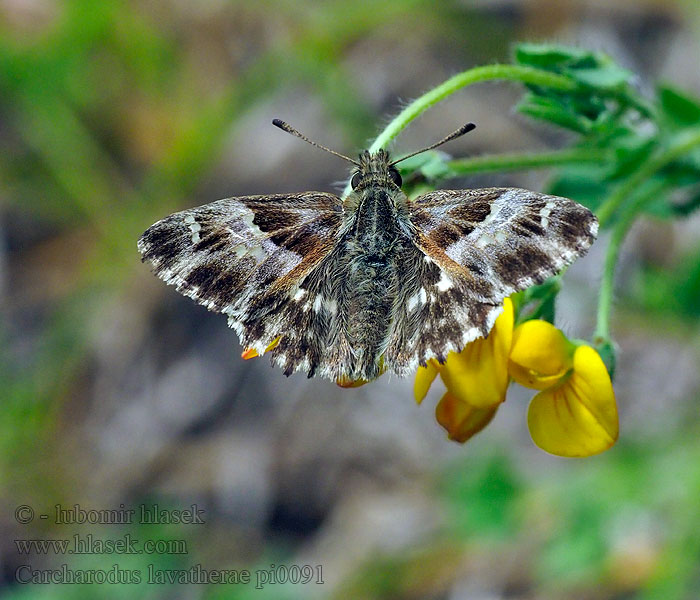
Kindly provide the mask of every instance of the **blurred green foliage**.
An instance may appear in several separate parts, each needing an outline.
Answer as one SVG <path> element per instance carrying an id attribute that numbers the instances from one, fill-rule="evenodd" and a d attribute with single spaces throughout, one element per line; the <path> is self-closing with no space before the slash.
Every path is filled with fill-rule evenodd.
<path id="1" fill-rule="evenodd" d="M 522 584 L 540 591 L 541 597 L 632 597 L 646 600 L 691 599 L 700 587 L 700 539 L 700 511 L 697 500 L 700 489 L 700 429 L 697 423 L 678 437 L 660 436 L 637 443 L 619 441 L 614 452 L 564 465 L 548 474 L 527 469 L 515 471 L 516 457 L 500 448 L 484 448 L 456 462 L 444 472 L 439 486 L 448 508 L 449 520 L 445 527 L 446 542 L 433 544 L 418 555 L 372 556 L 364 569 L 348 582 L 337 598 L 383 598 L 404 597 L 400 592 L 406 588 L 400 573 L 407 568 L 431 581 L 458 576 L 473 564 L 489 564 L 488 569 L 511 578 L 520 565 L 533 573 Z M 367 586 L 379 573 L 383 574 L 382 585 Z M 598 589 L 598 595 L 589 596 L 590 589 Z M 414 589 L 426 584 L 425 580 L 413 585 Z M 510 557 L 505 564 L 501 556 Z"/>
<path id="2" fill-rule="evenodd" d="M 253 11 L 272 12 L 289 22 L 292 35 L 275 40 L 265 51 L 241 63 L 221 85 L 205 85 L 175 33 L 146 17 L 124 0 L 72 0 L 64 3 L 55 22 L 38 36 L 17 35 L 5 25 L 0 31 L 0 106 L 7 119 L 5 140 L 0 143 L 0 177 L 12 209 L 29 212 L 38 224 L 64 233 L 79 259 L 74 280 L 41 325 L 43 333 L 30 359 L 22 363 L 8 353 L 0 359 L 3 400 L 0 406 L 0 482 L 14 494 L 33 488 L 55 502 L 69 493 L 58 483 L 51 454 L 60 410 L 83 371 L 92 321 L 107 299 L 127 293 L 136 256 L 135 241 L 147 224 L 184 205 L 221 149 L 229 128 L 257 103 L 295 85 L 311 85 L 351 143 L 359 147 L 376 131 L 372 109 L 357 91 L 339 59 L 345 49 L 378 24 L 401 20 L 404 32 L 416 21 L 439 29 L 445 36 L 462 37 L 466 19 L 448 6 L 439 12 L 427 1 L 377 3 L 373 11 L 349 2 L 299 3 L 265 0 Z M 606 585 L 619 596 L 650 600 L 691 599 L 700 587 L 700 467 L 699 433 L 696 413 L 685 431 L 636 443 L 621 441 L 615 451 L 548 475 L 532 475 L 506 450 L 473 455 L 451 467 L 436 487 L 436 502 L 444 503 L 450 516 L 442 538 L 412 553 L 375 555 L 341 587 L 338 597 L 393 598 L 457 576 L 465 560 L 511 546 L 534 531 L 537 539 L 527 558 L 535 564 L 534 589 L 574 594 L 592 584 Z M 653 99 L 642 98 L 635 86 L 635 75 L 600 53 L 558 46 L 523 44 L 514 49 L 514 63 L 571 80 L 568 90 L 528 84 L 517 111 L 573 134 L 570 146 L 553 152 L 453 159 L 437 151 L 412 158 L 401 165 L 408 187 L 416 191 L 464 174 L 556 167 L 547 191 L 576 199 L 596 210 L 607 205 L 604 224 L 612 229 L 622 223 L 620 240 L 637 215 L 669 220 L 685 218 L 700 207 L 700 101 L 672 85 L 660 84 Z M 700 246 L 671 268 L 645 268 L 625 297 L 640 307 L 696 323 L 700 313 Z M 16 586 L 4 594 L 13 599 L 151 598 L 152 588 L 141 586 Z M 261 592 L 242 586 L 211 586 L 202 596 L 213 600 L 304 597 L 303 587 L 269 588 Z M 524 301 L 552 320 L 557 281 L 529 292 Z M 182 568 L 176 557 L 118 557 L 121 568 Z M 502 52 L 502 41 L 481 49 L 466 36 L 465 51 L 486 61 Z M 637 515 L 649 538 L 635 539 L 622 515 Z M 169 537 L 169 530 L 136 529 L 134 537 Z M 103 557 L 83 557 L 71 563 L 74 568 L 93 568 Z M 486 19 L 475 25 L 496 32 L 498 27 Z M 606 327 L 598 348 L 612 344 Z M 3 345 L 13 341 L 1 331 Z"/>

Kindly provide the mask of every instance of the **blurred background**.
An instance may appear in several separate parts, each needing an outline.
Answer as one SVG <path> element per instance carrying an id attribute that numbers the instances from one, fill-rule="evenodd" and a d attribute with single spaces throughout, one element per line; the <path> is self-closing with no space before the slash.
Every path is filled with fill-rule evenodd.
<path id="1" fill-rule="evenodd" d="M 613 331 L 621 350 L 615 385 L 621 416 L 621 441 L 604 455 L 580 460 L 553 458 L 533 446 L 526 428 L 527 393 L 513 390 L 493 424 L 463 447 L 448 441 L 433 415 L 441 391 L 438 383 L 420 408 L 413 403 L 412 381 L 388 377 L 351 391 L 299 374 L 287 379 L 264 358 L 242 362 L 235 334 L 221 315 L 212 314 L 155 278 L 136 252 L 136 239 L 151 223 L 177 210 L 236 195 L 341 189 L 348 171 L 343 162 L 271 127 L 272 117 L 283 118 L 318 142 L 350 155 L 365 147 L 406 102 L 468 67 L 507 61 L 514 41 L 555 41 L 603 51 L 640 75 L 638 86 L 650 92 L 659 79 L 700 95 L 700 5 L 693 0 L 328 1 L 253 0 L 0 0 L 0 502 L 0 597 L 20 598 L 344 598 L 478 600 L 513 599 L 694 599 L 700 597 L 700 395 L 698 318 L 700 262 L 685 301 L 645 305 L 644 269 L 673 270 L 698 243 L 700 218 L 687 219 L 681 226 L 648 221 L 634 229 L 623 254 Z M 559 148 L 567 136 L 512 113 L 523 88 L 492 83 L 470 87 L 431 109 L 398 137 L 394 150 L 405 153 L 436 140 L 469 120 L 479 129 L 445 149 L 456 156 Z M 141 571 L 191 568 L 267 571 L 274 565 L 314 566 L 313 582 L 264 585 L 82 585 L 17 583 L 17 568 L 30 563 L 36 571 L 61 568 Z M 558 324 L 569 336 L 591 337 L 604 239 L 568 273 L 558 308 Z M 206 515 L 202 524 L 61 525 L 37 515 L 77 505 L 85 509 L 151 506 L 183 510 L 195 503 Z M 15 540 L 71 538 L 75 534 L 101 539 L 184 540 L 187 553 L 159 552 L 146 555 L 22 553 Z M 517 185 L 541 191 L 548 179 L 547 170 L 475 176 L 452 182 L 451 186 Z M 36 518 L 24 525 L 14 514 L 18 505 L 32 506 Z"/>

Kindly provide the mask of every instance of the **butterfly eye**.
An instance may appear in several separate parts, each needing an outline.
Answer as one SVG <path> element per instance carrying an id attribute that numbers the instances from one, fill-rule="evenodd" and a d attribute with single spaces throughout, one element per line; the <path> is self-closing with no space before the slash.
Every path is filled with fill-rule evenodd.
<path id="1" fill-rule="evenodd" d="M 354 189 L 359 185 L 361 177 L 359 172 L 357 172 L 352 176 L 351 183 L 351 187 Z"/>
<path id="2" fill-rule="evenodd" d="M 390 167 L 389 171 L 389 175 L 393 182 L 399 187 L 401 187 L 402 183 L 402 179 L 400 174 L 397 169 L 393 168 L 395 167 Z"/>

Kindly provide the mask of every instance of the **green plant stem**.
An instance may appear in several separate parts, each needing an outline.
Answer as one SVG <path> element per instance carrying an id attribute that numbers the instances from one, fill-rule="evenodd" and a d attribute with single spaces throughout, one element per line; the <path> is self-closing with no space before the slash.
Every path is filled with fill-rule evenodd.
<path id="1" fill-rule="evenodd" d="M 571 91 L 577 88 L 578 84 L 568 77 L 527 66 L 498 64 L 472 68 L 452 77 L 412 102 L 401 111 L 378 136 L 368 150 L 374 152 L 386 147 L 408 124 L 433 105 L 466 86 L 483 81 L 494 80 L 507 80 L 542 86 L 564 91 Z M 351 189 L 349 183 L 344 190 L 343 197 L 350 193 Z"/>
<path id="2" fill-rule="evenodd" d="M 595 337 L 599 341 L 606 341 L 610 339 L 610 317 L 613 297 L 614 275 L 620 249 L 628 231 L 647 203 L 658 196 L 665 184 L 661 183 L 634 199 L 621 213 L 612 233 L 606 254 L 599 296 Z M 668 164 L 694 148 L 700 145 L 700 128 L 696 127 L 680 134 L 668 148 L 647 160 L 635 173 L 616 189 L 598 211 L 598 218 L 601 226 L 606 225 L 612 216 L 628 197 L 632 196 L 643 183 Z"/>
<path id="3" fill-rule="evenodd" d="M 606 253 L 602 278 L 599 293 L 595 339 L 597 343 L 610 340 L 610 317 L 613 299 L 615 271 L 620 250 L 628 232 L 645 205 L 656 198 L 663 190 L 667 186 L 667 182 L 659 182 L 644 194 L 637 197 L 620 216 L 613 229 Z"/>
<path id="4" fill-rule="evenodd" d="M 500 79 L 544 86 L 559 90 L 568 91 L 576 89 L 577 85 L 574 81 L 567 77 L 527 66 L 495 64 L 473 68 L 454 76 L 409 104 L 389 124 L 369 148 L 370 152 L 375 152 L 385 147 L 413 120 L 433 105 L 462 88 L 477 82 Z"/>
<path id="5" fill-rule="evenodd" d="M 602 150 L 574 148 L 535 154 L 517 153 L 481 156 L 450 161 L 446 163 L 452 174 L 458 175 L 498 171 L 508 171 L 535 168 L 542 168 L 587 162 L 599 163 L 604 161 L 608 156 L 608 152 Z"/>
<path id="6" fill-rule="evenodd" d="M 700 145 L 700 127 L 696 127 L 679 134 L 674 142 L 662 152 L 651 157 L 630 177 L 615 190 L 601 206 L 597 213 L 598 219 L 601 227 L 607 225 L 610 219 L 627 198 L 633 195 L 639 186 L 661 169 L 687 152 Z"/>
<path id="7" fill-rule="evenodd" d="M 613 297 L 614 275 L 618 257 L 622 242 L 634 219 L 629 220 L 619 221 L 613 232 L 607 248 L 604 265 L 603 274 L 599 291 L 599 297 L 597 311 L 596 330 L 594 336 L 594 340 L 596 344 L 610 339 L 610 316 Z"/>

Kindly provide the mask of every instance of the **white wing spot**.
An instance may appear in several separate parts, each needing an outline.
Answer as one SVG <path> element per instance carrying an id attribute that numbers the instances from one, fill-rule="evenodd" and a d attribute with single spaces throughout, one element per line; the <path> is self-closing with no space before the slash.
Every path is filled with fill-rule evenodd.
<path id="1" fill-rule="evenodd" d="M 261 261 L 265 259 L 267 255 L 262 246 L 254 246 L 249 252 L 257 261 Z"/>
<path id="2" fill-rule="evenodd" d="M 495 238 L 487 233 L 483 233 L 480 237 L 476 239 L 474 243 L 475 247 L 480 248 L 480 249 L 485 247 L 489 244 L 495 243 Z"/>
<path id="3" fill-rule="evenodd" d="M 330 300 L 325 301 L 324 306 L 331 315 L 336 315 L 338 311 L 338 307 L 337 302 L 335 299 L 330 299 Z"/>
<path id="4" fill-rule="evenodd" d="M 300 300 L 306 295 L 307 291 L 303 288 L 298 288 L 296 292 L 292 298 L 295 302 Z"/>
<path id="5" fill-rule="evenodd" d="M 231 317 L 228 321 L 228 325 L 233 329 L 234 329 L 239 336 L 242 335 L 243 331 L 243 322 L 235 319 L 236 318 Z"/>
<path id="6" fill-rule="evenodd" d="M 483 336 L 482 332 L 476 327 L 473 327 L 463 332 L 462 339 L 462 347 L 466 346 L 467 344 L 476 339 Z"/>
<path id="7" fill-rule="evenodd" d="M 249 208 L 245 213 L 242 219 L 245 224 L 252 230 L 255 236 L 263 236 L 262 232 L 259 228 L 254 222 L 255 214 Z"/>
<path id="8" fill-rule="evenodd" d="M 504 233 L 500 231 L 512 216 L 511 211 L 505 209 L 512 207 L 513 203 L 522 192 L 516 189 L 512 189 L 505 192 L 493 201 L 491 205 L 489 214 L 479 223 L 475 229 L 474 234 L 481 233 L 475 240 L 469 242 L 469 245 L 473 244 L 477 248 L 482 249 L 491 244 L 503 244 L 507 239 Z M 450 245 L 446 250 L 446 254 L 451 258 L 458 261 L 465 249 L 465 239 L 463 238 Z"/>
<path id="9" fill-rule="evenodd" d="M 408 298 L 407 303 L 407 310 L 410 311 L 414 310 L 419 304 L 424 305 L 427 301 L 427 294 L 425 288 L 421 287 L 420 290 L 413 295 Z"/>
<path id="10" fill-rule="evenodd" d="M 482 249 L 490 244 L 502 244 L 506 242 L 507 238 L 506 234 L 502 231 L 496 231 L 495 234 L 487 233 L 483 233 L 474 243 L 475 247 Z"/>
<path id="11" fill-rule="evenodd" d="M 313 311 L 317 313 L 323 309 L 332 315 L 336 315 L 338 311 L 338 305 L 336 299 L 326 298 L 321 294 L 318 294 L 315 298 L 312 307 Z M 305 304 L 308 306 L 308 302 Z"/>
<path id="12" fill-rule="evenodd" d="M 549 217 L 552 211 L 555 207 L 556 203 L 552 201 L 548 201 L 545 205 L 540 211 L 539 213 L 541 221 L 541 225 L 543 228 L 547 228 L 549 224 Z"/>
<path id="13" fill-rule="evenodd" d="M 444 271 L 441 271 L 441 277 L 438 283 L 435 284 L 439 291 L 442 292 L 449 290 L 453 285 L 452 280 L 448 277 Z"/>
<path id="14" fill-rule="evenodd" d="M 193 243 L 198 243 L 200 240 L 200 236 L 199 232 L 201 229 L 201 225 L 196 221 L 194 216 L 190 215 L 186 215 L 184 218 L 184 221 L 188 226 L 191 232 L 191 239 Z"/>
<path id="15" fill-rule="evenodd" d="M 479 223 L 479 227 L 485 227 L 498 218 L 500 213 L 503 208 L 510 205 L 514 198 L 518 196 L 519 194 L 518 190 L 507 190 L 492 202 L 489 213 L 484 220 Z"/>

